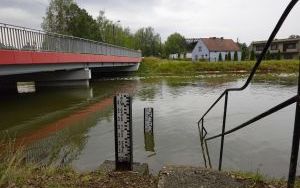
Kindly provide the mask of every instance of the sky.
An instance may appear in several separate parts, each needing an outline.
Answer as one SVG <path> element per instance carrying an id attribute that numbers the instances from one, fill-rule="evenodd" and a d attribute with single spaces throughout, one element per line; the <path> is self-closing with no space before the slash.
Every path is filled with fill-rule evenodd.
<path id="1" fill-rule="evenodd" d="M 104 10 L 107 17 L 116 22 L 120 20 L 119 24 L 125 27 L 129 27 L 133 32 L 142 27 L 152 26 L 161 36 L 163 41 L 172 33 L 177 32 L 188 38 L 213 37 L 219 37 L 230 38 L 236 41 L 245 42 L 248 44 L 255 40 L 266 40 L 270 34 L 278 19 L 290 0 L 194 0 L 75 0 L 81 8 L 86 9 L 89 14 L 96 18 L 100 10 Z M 0 22 L 5 23 L 39 29 L 50 0 L 0 0 Z M 285 38 L 292 34 L 300 35 L 300 3 L 298 3 L 290 14 L 276 38 Z"/>

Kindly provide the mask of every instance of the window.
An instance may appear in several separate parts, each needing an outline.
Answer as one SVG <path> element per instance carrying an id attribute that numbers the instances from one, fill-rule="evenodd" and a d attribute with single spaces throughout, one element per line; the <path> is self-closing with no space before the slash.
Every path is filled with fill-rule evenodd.
<path id="1" fill-rule="evenodd" d="M 202 47 L 200 45 L 198 48 L 199 52 L 202 52 Z"/>
<path id="2" fill-rule="evenodd" d="M 255 51 L 262 51 L 264 47 L 264 45 L 259 45 L 258 46 L 257 45 L 255 49 L 257 50 Z"/>
<path id="3" fill-rule="evenodd" d="M 277 44 L 272 44 L 271 46 L 271 50 L 277 50 Z"/>
<path id="4" fill-rule="evenodd" d="M 296 43 L 287 43 L 289 44 L 285 44 L 285 49 L 296 49 Z"/>

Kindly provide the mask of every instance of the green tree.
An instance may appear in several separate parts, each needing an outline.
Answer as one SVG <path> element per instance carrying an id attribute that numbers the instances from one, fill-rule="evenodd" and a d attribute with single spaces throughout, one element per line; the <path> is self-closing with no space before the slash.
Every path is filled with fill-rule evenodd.
<path id="1" fill-rule="evenodd" d="M 219 54 L 218 61 L 223 61 L 222 58 L 222 54 L 220 52 Z"/>
<path id="2" fill-rule="evenodd" d="M 167 56 L 169 56 L 171 54 L 179 54 L 186 53 L 187 49 L 186 51 L 187 46 L 186 41 L 184 37 L 178 33 L 172 33 L 167 39 L 165 43 L 165 48 Z"/>
<path id="3" fill-rule="evenodd" d="M 100 36 L 101 36 L 102 41 L 106 42 L 107 43 L 114 44 L 127 47 L 130 48 L 134 48 L 134 37 L 129 28 L 127 27 L 123 28 L 119 23 L 120 22 L 114 22 L 105 17 L 105 13 L 104 11 L 100 11 L 98 16 L 96 20 Z"/>
<path id="4" fill-rule="evenodd" d="M 249 58 L 249 51 L 246 43 L 238 43 L 241 50 L 241 60 L 243 61 Z"/>
<path id="5" fill-rule="evenodd" d="M 43 19 L 42 25 L 41 25 L 44 30 L 48 32 L 53 32 L 63 34 L 69 34 L 68 31 L 69 12 L 71 5 L 75 3 L 74 2 L 73 0 L 51 0 L 48 7 L 46 11 L 46 15 Z"/>
<path id="6" fill-rule="evenodd" d="M 281 60 L 281 52 L 282 51 L 278 50 L 276 58 L 277 60 Z"/>
<path id="7" fill-rule="evenodd" d="M 228 56 L 228 61 L 231 61 L 231 52 L 228 52 L 227 58 Z"/>
<path id="8" fill-rule="evenodd" d="M 250 60 L 255 60 L 255 53 L 253 49 L 252 51 L 251 49 Z"/>
<path id="9" fill-rule="evenodd" d="M 138 30 L 137 31 L 134 35 L 135 47 L 135 49 L 140 49 L 142 52 L 143 56 L 159 56 L 161 53 L 161 39 L 159 34 L 155 33 L 153 28 L 152 27 L 148 27 L 146 28 L 142 28 Z"/>
<path id="10" fill-rule="evenodd" d="M 78 37 L 85 38 L 98 41 L 102 41 L 102 40 L 99 29 L 98 28 L 96 20 L 93 19 L 92 16 L 87 13 L 85 9 L 81 9 L 77 4 L 71 4 L 68 11 L 69 19 L 67 23 L 67 33 L 70 35 Z"/>
<path id="11" fill-rule="evenodd" d="M 228 54 L 225 54 L 225 61 L 228 61 Z"/>
<path id="12" fill-rule="evenodd" d="M 42 27 L 45 31 L 75 36 L 89 39 L 94 40 L 100 40 L 101 42 L 101 37 L 99 31 L 97 27 L 97 22 L 87 13 L 85 9 L 81 9 L 73 0 L 51 0 L 47 9 L 45 18 L 43 17 Z"/>
<path id="13" fill-rule="evenodd" d="M 234 61 L 238 61 L 238 54 L 236 50 L 234 53 Z"/>

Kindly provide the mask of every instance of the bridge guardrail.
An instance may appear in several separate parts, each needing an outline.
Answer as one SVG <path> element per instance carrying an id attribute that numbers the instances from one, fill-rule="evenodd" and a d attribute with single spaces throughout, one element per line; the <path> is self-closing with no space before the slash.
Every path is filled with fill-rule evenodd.
<path id="1" fill-rule="evenodd" d="M 90 54 L 109 55 L 119 56 L 136 57 L 141 57 L 141 52 L 131 49 L 110 44 L 91 40 L 87 39 L 54 33 L 23 27 L 2 23 L 0 23 L 0 49 L 30 50 L 35 51 L 51 51 L 55 52 L 78 53 Z"/>

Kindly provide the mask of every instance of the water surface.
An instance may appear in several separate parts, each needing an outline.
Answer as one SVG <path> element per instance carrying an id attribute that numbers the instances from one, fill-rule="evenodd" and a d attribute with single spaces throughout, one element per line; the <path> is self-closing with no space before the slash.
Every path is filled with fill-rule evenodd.
<path id="1" fill-rule="evenodd" d="M 28 146 L 28 160 L 33 160 L 41 162 L 54 162 L 58 164 L 72 164 L 76 169 L 84 171 L 96 169 L 106 159 L 114 160 L 113 99 L 114 93 L 127 92 L 133 96 L 133 127 L 134 161 L 148 163 L 151 171 L 155 174 L 164 164 L 179 164 L 204 166 L 200 144 L 197 123 L 199 118 L 225 88 L 241 86 L 245 80 L 245 75 L 204 75 L 195 77 L 160 77 L 144 78 L 140 77 L 128 78 L 102 79 L 93 81 L 89 88 L 59 88 L 51 89 L 35 88 L 35 92 L 10 95 L 1 95 L 0 101 L 1 105 L 0 112 L 1 116 L 0 123 L 1 134 L 6 137 L 15 138 L 18 144 L 24 144 Z M 288 171 L 293 125 L 296 105 L 292 105 L 252 125 L 230 135 L 225 138 L 223 165 L 226 169 L 244 170 L 256 172 L 258 170 L 266 175 L 280 177 L 286 176 Z M 271 77 L 262 75 L 245 90 L 241 92 L 234 92 L 229 95 L 227 129 L 231 128 L 295 95 L 297 90 L 295 76 L 282 76 Z M 223 103 L 221 102 L 209 115 L 204 121 L 210 136 L 219 133 L 221 129 Z M 143 124 L 143 107 L 154 107 L 154 138 L 144 135 Z M 213 165 L 216 169 L 218 160 L 220 139 L 209 141 L 208 145 Z"/>

